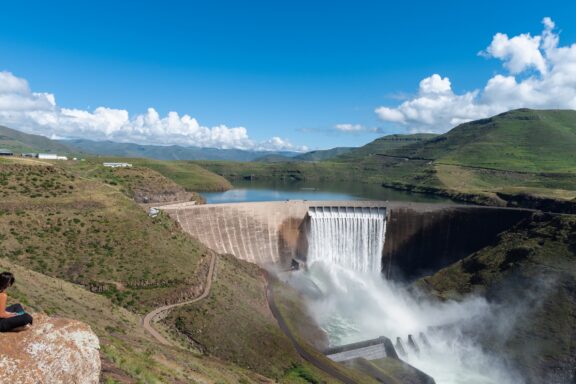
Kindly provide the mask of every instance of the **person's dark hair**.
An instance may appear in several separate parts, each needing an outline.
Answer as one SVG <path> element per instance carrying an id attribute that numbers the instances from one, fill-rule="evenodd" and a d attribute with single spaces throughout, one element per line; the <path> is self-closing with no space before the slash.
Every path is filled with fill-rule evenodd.
<path id="1" fill-rule="evenodd" d="M 0 273 L 0 292 L 2 292 L 6 289 L 11 286 L 15 283 L 15 279 L 13 274 L 9 272 L 4 272 Z"/>

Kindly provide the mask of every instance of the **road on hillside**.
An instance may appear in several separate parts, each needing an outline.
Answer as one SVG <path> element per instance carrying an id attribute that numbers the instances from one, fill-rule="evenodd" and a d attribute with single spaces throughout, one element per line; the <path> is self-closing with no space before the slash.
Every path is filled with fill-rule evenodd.
<path id="1" fill-rule="evenodd" d="M 157 308 L 145 315 L 142 324 L 145 330 L 149 332 L 156 340 L 162 344 L 171 346 L 175 344 L 169 341 L 163 336 L 152 326 L 152 322 L 160 315 L 176 307 L 194 303 L 204 299 L 210 294 L 216 262 L 216 255 L 214 252 L 211 257 L 210 265 L 205 287 L 203 293 L 199 296 L 193 299 L 173 304 L 162 306 Z"/>
<path id="2" fill-rule="evenodd" d="M 267 272 L 265 270 L 264 274 L 267 285 L 266 292 L 268 304 L 273 315 L 276 319 L 281 330 L 290 340 L 298 353 L 302 358 L 330 376 L 340 381 L 345 384 L 357 384 L 357 382 L 344 374 L 325 361 L 316 357 L 305 349 L 299 342 L 288 327 L 277 306 L 274 297 L 271 283 Z"/>

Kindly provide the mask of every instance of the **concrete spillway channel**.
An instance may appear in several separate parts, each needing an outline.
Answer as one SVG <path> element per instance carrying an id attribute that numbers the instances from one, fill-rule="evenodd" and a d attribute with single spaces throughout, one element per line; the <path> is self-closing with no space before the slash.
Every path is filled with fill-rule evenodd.
<path id="1" fill-rule="evenodd" d="M 337 362 L 341 362 L 358 358 L 364 358 L 368 360 L 376 360 L 388 357 L 391 358 L 398 359 L 398 355 L 390 339 L 382 336 L 376 339 L 368 340 L 351 344 L 330 348 L 322 352 L 332 360 Z"/>

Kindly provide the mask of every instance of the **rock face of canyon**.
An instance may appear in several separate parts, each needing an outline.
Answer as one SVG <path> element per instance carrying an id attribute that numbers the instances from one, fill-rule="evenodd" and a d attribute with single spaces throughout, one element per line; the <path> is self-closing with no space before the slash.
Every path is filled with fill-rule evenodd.
<path id="1" fill-rule="evenodd" d="M 60 318 L 52 318 L 45 315 L 34 314 L 34 324 L 30 329 L 19 332 L 0 333 L 0 383 L 36 384 L 40 383 L 63 384 L 80 383 L 84 384 L 99 383 L 101 364 L 99 354 L 99 340 L 88 325 L 75 320 Z"/>

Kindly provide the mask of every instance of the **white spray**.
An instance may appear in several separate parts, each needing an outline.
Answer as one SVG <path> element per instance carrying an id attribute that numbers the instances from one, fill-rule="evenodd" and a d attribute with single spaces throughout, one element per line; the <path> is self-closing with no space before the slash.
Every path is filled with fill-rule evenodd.
<path id="1" fill-rule="evenodd" d="M 386 336 L 394 342 L 398 336 L 403 340 L 407 354 L 401 358 L 434 378 L 437 384 L 515 384 L 523 382 L 520 378 L 495 357 L 487 353 L 467 336 L 462 325 L 468 329 L 475 324 L 497 321 L 489 304 L 484 298 L 476 297 L 460 302 L 434 302 L 416 298 L 402 286 L 386 280 L 380 275 L 380 265 L 386 225 L 386 211 L 381 208 L 360 209 L 332 208 L 313 208 L 309 213 L 311 219 L 309 236 L 308 271 L 295 273 L 291 279 L 296 287 L 307 287 L 310 311 L 320 326 L 326 331 L 333 346 Z M 419 352 L 410 349 L 406 342 L 408 335 L 413 335 L 420 348 Z M 428 348 L 419 336 L 421 332 L 426 335 Z"/>

